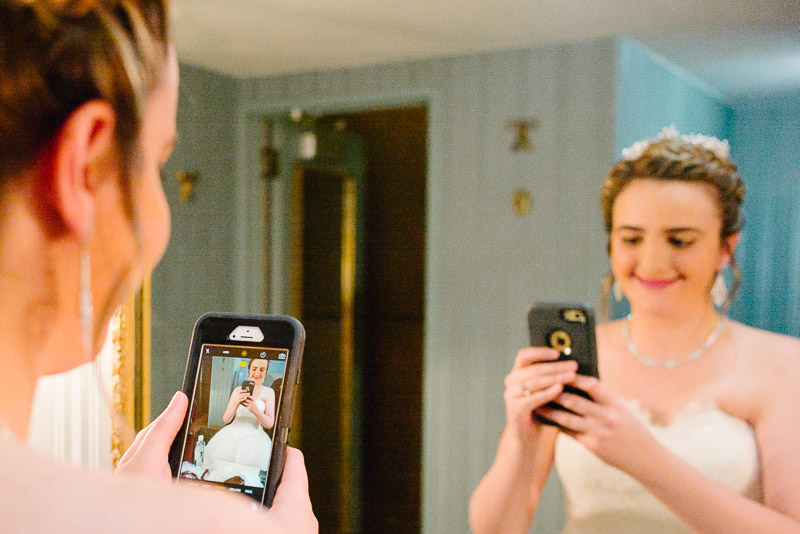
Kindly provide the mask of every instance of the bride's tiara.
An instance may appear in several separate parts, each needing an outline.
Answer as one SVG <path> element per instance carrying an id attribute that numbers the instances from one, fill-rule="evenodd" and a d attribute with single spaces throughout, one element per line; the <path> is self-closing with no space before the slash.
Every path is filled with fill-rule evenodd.
<path id="1" fill-rule="evenodd" d="M 652 143 L 667 139 L 678 139 L 710 151 L 716 155 L 719 159 L 727 161 L 730 155 L 730 147 L 727 140 L 721 140 L 717 138 L 700 134 L 681 135 L 674 124 L 666 127 L 660 132 L 656 138 L 638 141 L 629 147 L 622 150 L 622 160 L 632 161 L 638 159 Z"/>

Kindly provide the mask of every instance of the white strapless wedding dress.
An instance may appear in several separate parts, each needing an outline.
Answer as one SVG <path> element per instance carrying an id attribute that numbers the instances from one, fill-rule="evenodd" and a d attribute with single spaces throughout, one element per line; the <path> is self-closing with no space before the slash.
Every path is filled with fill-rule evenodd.
<path id="1" fill-rule="evenodd" d="M 272 440 L 263 429 L 253 413 L 242 405 L 238 405 L 234 420 L 228 425 L 219 430 L 209 441 L 205 449 L 205 465 L 209 471 L 204 480 L 223 482 L 237 476 L 243 478 L 245 485 L 253 487 L 263 487 L 262 472 L 269 468 Z M 262 412 L 266 407 L 264 399 L 257 398 L 255 403 Z"/>
<path id="2" fill-rule="evenodd" d="M 569 436 L 559 432 L 556 444 L 555 463 L 563 489 L 567 511 L 567 521 L 562 534 L 623 534 L 634 533 L 661 534 L 688 533 L 693 531 L 634 479 L 625 473 L 604 463 Z M 754 430 L 748 423 L 711 405 L 693 405 L 667 425 L 659 425 L 652 422 L 648 413 L 639 407 L 637 403 L 630 401 L 629 405 L 634 414 L 642 420 L 659 442 L 698 471 L 738 493 L 760 502 L 762 498 L 759 455 Z"/>

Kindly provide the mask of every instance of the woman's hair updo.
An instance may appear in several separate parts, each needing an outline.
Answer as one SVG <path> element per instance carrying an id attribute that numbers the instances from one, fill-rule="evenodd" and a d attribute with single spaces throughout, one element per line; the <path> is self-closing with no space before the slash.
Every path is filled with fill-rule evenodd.
<path id="1" fill-rule="evenodd" d="M 139 149 L 139 135 L 147 97 L 158 83 L 165 63 L 169 41 L 167 0 L 0 0 L 0 186 L 16 172 L 30 166 L 57 134 L 66 119 L 84 103 L 96 99 L 110 103 L 116 114 L 115 137 L 129 216 L 134 220 L 129 188 L 130 177 L 135 175 Z"/>
<path id="2" fill-rule="evenodd" d="M 612 208 L 618 195 L 632 180 L 645 178 L 710 184 L 716 190 L 722 225 L 720 238 L 724 239 L 739 232 L 743 225 L 742 207 L 745 191 L 745 186 L 737 171 L 737 166 L 728 159 L 728 142 L 698 135 L 686 136 L 678 135 L 674 128 L 666 128 L 655 140 L 638 142 L 624 152 L 624 157 L 613 166 L 603 186 L 601 201 L 606 231 L 610 233 L 612 229 Z"/>
<path id="3" fill-rule="evenodd" d="M 680 135 L 674 127 L 667 127 L 656 139 L 640 141 L 623 151 L 623 158 L 613 166 L 602 188 L 601 202 L 606 232 L 610 235 L 613 228 L 612 212 L 615 201 L 628 184 L 637 179 L 673 180 L 711 185 L 716 192 L 716 202 L 719 209 L 721 224 L 720 238 L 725 246 L 724 240 L 740 231 L 744 222 L 742 210 L 746 186 L 738 174 L 737 166 L 729 160 L 729 147 L 727 141 L 701 135 Z M 724 306 L 726 310 L 740 285 L 741 275 L 731 250 L 731 268 L 736 278 Z"/>

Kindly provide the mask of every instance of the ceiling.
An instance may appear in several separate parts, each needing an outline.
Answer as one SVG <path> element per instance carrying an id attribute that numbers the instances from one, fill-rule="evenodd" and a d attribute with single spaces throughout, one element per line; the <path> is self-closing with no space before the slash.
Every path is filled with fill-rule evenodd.
<path id="1" fill-rule="evenodd" d="M 538 46 L 612 36 L 632 36 L 700 78 L 727 97 L 800 88 L 800 0 L 351 0 L 173 0 L 175 39 L 180 60 L 226 74 L 242 77 L 312 70 L 322 70 L 488 50 Z"/>

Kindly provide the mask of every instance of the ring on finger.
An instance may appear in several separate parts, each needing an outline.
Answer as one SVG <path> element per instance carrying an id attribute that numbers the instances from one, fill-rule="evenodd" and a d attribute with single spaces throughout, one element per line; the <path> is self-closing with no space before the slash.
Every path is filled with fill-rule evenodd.
<path id="1" fill-rule="evenodd" d="M 518 386 L 522 395 L 529 397 L 531 394 L 531 390 L 523 383 L 519 383 Z"/>

